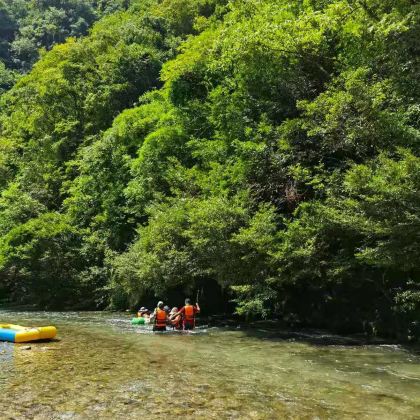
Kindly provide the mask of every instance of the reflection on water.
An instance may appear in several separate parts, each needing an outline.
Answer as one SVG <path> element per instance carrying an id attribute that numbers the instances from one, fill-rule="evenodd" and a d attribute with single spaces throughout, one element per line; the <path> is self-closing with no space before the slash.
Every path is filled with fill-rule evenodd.
<path id="1" fill-rule="evenodd" d="M 1 419 L 137 419 L 143 415 L 153 418 L 168 416 L 201 417 L 206 419 L 235 418 L 257 419 L 290 418 L 322 419 L 327 418 L 359 418 L 403 419 L 420 418 L 420 356 L 397 346 L 365 346 L 315 345 L 288 339 L 276 339 L 263 332 L 252 334 L 246 331 L 233 331 L 210 328 L 195 334 L 150 334 L 140 327 L 130 326 L 130 316 L 98 313 L 22 313 L 0 312 L 0 322 L 12 322 L 24 325 L 39 325 L 54 324 L 59 328 L 58 341 L 25 345 L 0 343 L 0 397 Z"/>

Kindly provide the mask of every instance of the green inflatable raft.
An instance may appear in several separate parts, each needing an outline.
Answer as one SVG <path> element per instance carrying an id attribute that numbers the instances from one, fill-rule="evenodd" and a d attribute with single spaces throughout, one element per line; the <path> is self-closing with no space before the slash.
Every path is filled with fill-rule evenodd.
<path id="1" fill-rule="evenodd" d="M 132 318 L 131 323 L 133 325 L 145 325 L 146 323 L 146 322 L 145 318 L 141 317 L 135 317 L 137 318 Z"/>

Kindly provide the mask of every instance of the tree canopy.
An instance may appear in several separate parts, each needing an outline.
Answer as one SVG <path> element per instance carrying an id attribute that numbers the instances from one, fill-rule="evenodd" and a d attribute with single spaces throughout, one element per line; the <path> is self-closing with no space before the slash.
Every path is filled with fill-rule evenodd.
<path id="1" fill-rule="evenodd" d="M 247 0 L 156 0 L 121 2 L 44 1 L 33 4 L 45 11 L 35 33 L 24 29 L 36 12 L 10 13 L 11 2 L 0 2 L 1 38 L 7 45 L 0 72 L 0 164 L 0 283 L 13 299 L 47 306 L 132 307 L 148 296 L 167 296 L 180 291 L 223 289 L 242 317 L 277 317 L 293 325 L 308 325 L 410 338 L 420 337 L 420 173 L 419 6 L 411 0 Z M 46 49 L 27 75 L 17 79 L 8 69 L 29 71 L 41 45 Z M 35 42 L 26 60 L 18 48 L 29 40 Z M 87 36 L 78 38 L 102 14 Z M 49 26 L 54 18 L 56 22 L 56 32 Z"/>
<path id="2" fill-rule="evenodd" d="M 11 81 L 20 74 L 28 72 L 39 57 L 40 50 L 49 50 L 56 44 L 65 42 L 68 37 L 79 37 L 87 34 L 89 29 L 96 20 L 105 15 L 128 7 L 129 1 L 123 0 L 0 0 L 0 90 L 11 87 Z M 7 68 L 7 74 L 5 71 L 2 67 Z"/>

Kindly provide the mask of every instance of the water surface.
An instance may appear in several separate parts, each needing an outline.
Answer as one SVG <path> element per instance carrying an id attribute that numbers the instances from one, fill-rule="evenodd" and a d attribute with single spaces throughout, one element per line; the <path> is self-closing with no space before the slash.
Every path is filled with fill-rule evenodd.
<path id="1" fill-rule="evenodd" d="M 170 416 L 190 418 L 199 416 L 206 419 L 268 419 L 279 418 L 302 419 L 420 419 L 420 356 L 416 352 L 399 346 L 373 345 L 315 345 L 301 340 L 278 338 L 269 332 L 207 328 L 195 334 L 152 334 L 137 326 L 131 326 L 129 315 L 102 313 L 33 313 L 0 311 L 0 321 L 28 325 L 55 325 L 59 328 L 58 340 L 50 343 L 20 344 L 0 343 L 0 419 L 138 419 L 144 415 L 150 419 Z"/>

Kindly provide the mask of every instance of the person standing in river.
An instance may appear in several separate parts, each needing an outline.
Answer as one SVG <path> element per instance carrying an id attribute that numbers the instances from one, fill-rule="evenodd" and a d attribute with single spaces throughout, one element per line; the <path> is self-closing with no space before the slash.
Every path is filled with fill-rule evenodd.
<path id="1" fill-rule="evenodd" d="M 185 299 L 185 306 L 177 313 L 172 317 L 174 317 L 178 315 L 182 315 L 183 319 L 183 329 L 186 330 L 191 330 L 195 328 L 195 315 L 200 312 L 200 308 L 198 304 L 194 305 L 191 304 L 191 300 L 189 298 Z"/>
<path id="2" fill-rule="evenodd" d="M 177 307 L 173 307 L 169 315 L 170 322 L 173 329 L 176 330 L 181 330 L 183 327 L 182 320 L 182 316 L 178 313 L 178 309 Z"/>
<path id="3" fill-rule="evenodd" d="M 153 327 L 153 331 L 166 331 L 166 326 L 168 322 L 168 317 L 167 313 L 164 309 L 164 303 L 161 301 L 159 301 L 153 315 L 154 324 Z"/>

